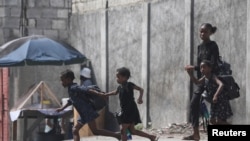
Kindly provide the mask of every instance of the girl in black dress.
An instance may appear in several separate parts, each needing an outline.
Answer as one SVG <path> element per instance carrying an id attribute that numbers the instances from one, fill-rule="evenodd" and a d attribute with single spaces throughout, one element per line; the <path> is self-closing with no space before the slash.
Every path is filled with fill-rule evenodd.
<path id="1" fill-rule="evenodd" d="M 200 70 L 203 75 L 204 76 L 199 79 L 195 78 L 192 70 L 187 70 L 188 73 L 192 81 L 196 84 L 204 84 L 204 86 L 208 94 L 208 98 L 209 96 L 211 98 L 210 123 L 213 124 L 228 124 L 227 119 L 233 115 L 228 96 L 223 89 L 224 85 L 222 81 L 213 73 L 212 72 L 212 65 L 210 62 L 210 61 L 205 60 L 201 62 L 200 66 Z"/>
<path id="2" fill-rule="evenodd" d="M 203 23 L 200 27 L 199 33 L 201 41 L 203 41 L 198 45 L 197 56 L 197 65 L 189 65 L 185 66 L 185 70 L 195 70 L 197 73 L 197 77 L 200 78 L 202 77 L 199 66 L 202 60 L 210 60 L 213 66 L 213 73 L 218 74 L 219 72 L 218 68 L 218 64 L 217 62 L 219 58 L 219 48 L 216 42 L 210 39 L 210 36 L 214 34 L 217 30 L 217 26 L 213 26 L 209 23 Z M 183 140 L 193 140 L 198 141 L 200 140 L 199 127 L 200 106 L 200 104 L 201 96 L 204 91 L 204 87 L 201 83 L 200 85 L 197 85 L 196 89 L 193 91 L 192 98 L 191 98 L 189 110 L 190 110 L 190 121 L 192 125 L 193 129 L 193 133 L 190 135 L 183 137 Z"/>
<path id="3" fill-rule="evenodd" d="M 134 97 L 134 90 L 138 90 L 140 93 L 139 98 L 138 96 L 137 102 L 138 104 L 142 104 L 143 102 L 142 98 L 143 94 L 143 89 L 140 87 L 131 82 L 127 82 L 130 77 L 130 70 L 127 68 L 123 67 L 118 69 L 117 70 L 116 77 L 118 85 L 119 84 L 120 84 L 116 90 L 109 92 L 105 94 L 106 96 L 115 95 L 119 94 L 120 105 L 121 111 L 121 120 L 119 124 L 121 125 L 121 137 L 122 141 L 127 141 L 127 137 L 126 133 L 127 129 L 132 133 L 130 134 L 141 136 L 150 139 L 150 141 L 157 141 L 159 137 L 154 135 L 151 135 L 142 131 L 138 130 L 135 129 L 134 126 L 139 123 L 141 123 L 141 121 L 139 111 L 136 103 Z"/>

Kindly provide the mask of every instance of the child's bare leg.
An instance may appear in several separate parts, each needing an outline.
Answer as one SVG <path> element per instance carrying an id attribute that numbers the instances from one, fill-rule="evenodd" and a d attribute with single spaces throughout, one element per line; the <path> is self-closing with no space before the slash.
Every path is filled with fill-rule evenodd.
<path id="1" fill-rule="evenodd" d="M 61 133 L 64 134 L 65 132 L 65 128 L 66 130 L 65 126 L 64 122 L 65 124 L 65 118 L 63 117 L 62 116 L 60 124 L 61 128 Z"/>
<path id="2" fill-rule="evenodd" d="M 127 141 L 127 138 L 126 131 L 130 125 L 131 124 L 122 124 L 121 127 L 121 137 L 122 141 Z"/>
<path id="3" fill-rule="evenodd" d="M 73 128 L 73 137 L 74 141 L 80 141 L 80 138 L 79 131 L 83 125 L 77 122 L 75 126 Z"/>
<path id="4" fill-rule="evenodd" d="M 102 129 L 98 129 L 96 124 L 95 120 L 92 121 L 88 123 L 88 124 L 93 134 L 96 135 L 108 136 L 116 138 L 117 138 L 119 141 L 121 137 L 120 133 L 117 133 Z"/>
<path id="5" fill-rule="evenodd" d="M 136 135 L 150 139 L 150 141 L 155 141 L 157 138 L 157 136 L 149 134 L 145 132 L 138 130 L 137 131 L 134 127 L 134 124 L 132 124 L 129 126 L 129 130 L 130 130 L 132 134 Z"/>
<path id="6" fill-rule="evenodd" d="M 45 124 L 49 126 L 51 128 L 53 128 L 53 126 L 50 120 L 51 119 L 46 118 L 45 120 Z"/>

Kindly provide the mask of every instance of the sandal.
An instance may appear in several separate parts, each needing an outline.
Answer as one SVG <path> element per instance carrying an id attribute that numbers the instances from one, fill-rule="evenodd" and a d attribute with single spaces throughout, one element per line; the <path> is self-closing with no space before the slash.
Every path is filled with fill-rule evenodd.
<path id="1" fill-rule="evenodd" d="M 183 136 L 182 140 L 192 140 L 199 141 L 199 138 L 194 138 L 194 136 L 192 135 L 184 137 Z"/>

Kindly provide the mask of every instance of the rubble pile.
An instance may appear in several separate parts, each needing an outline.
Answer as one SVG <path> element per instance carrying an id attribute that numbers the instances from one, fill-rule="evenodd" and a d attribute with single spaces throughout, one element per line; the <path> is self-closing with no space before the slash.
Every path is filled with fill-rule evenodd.
<path id="1" fill-rule="evenodd" d="M 152 134 L 156 134 L 162 136 L 167 136 L 169 138 L 176 138 L 174 137 L 182 138 L 184 136 L 191 135 L 193 131 L 192 128 L 191 124 L 187 123 L 173 123 L 168 126 L 163 128 L 157 129 L 152 128 L 150 129 L 144 129 L 148 132 Z M 201 139 L 205 139 L 207 138 L 207 134 L 205 129 L 204 131 L 203 125 L 201 122 L 200 127 L 200 133 Z"/>

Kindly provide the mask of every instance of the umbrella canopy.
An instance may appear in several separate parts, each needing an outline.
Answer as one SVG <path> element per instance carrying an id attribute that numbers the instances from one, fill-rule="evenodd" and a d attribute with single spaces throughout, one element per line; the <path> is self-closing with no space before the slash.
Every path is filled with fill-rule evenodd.
<path id="1" fill-rule="evenodd" d="M 0 49 L 0 67 L 22 66 L 27 65 L 68 65 L 73 64 L 82 63 L 88 59 L 73 47 L 68 44 L 51 39 L 41 35 L 31 35 L 33 36 L 28 36 L 19 38 L 8 42 L 1 46 Z"/>

